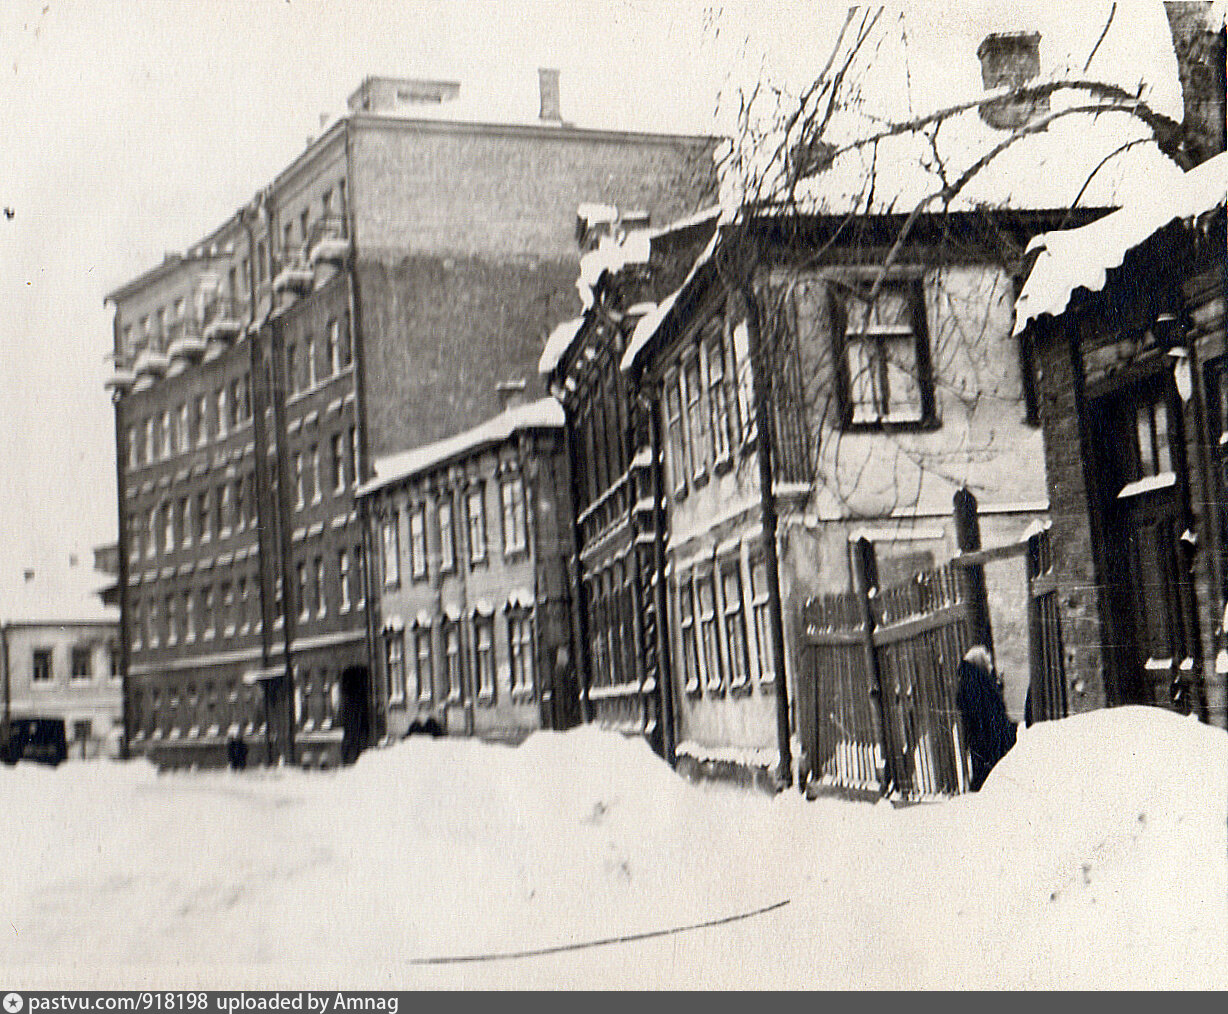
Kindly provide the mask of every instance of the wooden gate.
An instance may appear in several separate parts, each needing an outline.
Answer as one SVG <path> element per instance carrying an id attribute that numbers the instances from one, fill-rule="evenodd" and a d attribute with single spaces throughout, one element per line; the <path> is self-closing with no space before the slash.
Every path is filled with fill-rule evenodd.
<path id="1" fill-rule="evenodd" d="M 981 550 L 974 497 L 963 491 L 955 497 L 961 552 L 954 560 L 889 587 L 879 589 L 873 545 L 863 538 L 854 547 L 855 590 L 812 598 L 802 608 L 803 664 L 798 685 L 798 729 L 804 756 L 804 776 L 812 783 L 849 791 L 915 799 L 961 792 L 967 788 L 969 768 L 955 696 L 959 663 L 972 643 L 984 643 L 992 652 L 992 635 L 983 569 L 990 561 L 1026 555 L 1030 671 L 1029 706 L 1032 721 L 1060 718 L 1067 714 L 1063 650 L 1048 530 L 1039 532 L 1018 543 Z"/>
<path id="2" fill-rule="evenodd" d="M 954 696 L 956 668 L 972 641 L 964 576 L 954 562 L 918 574 L 903 583 L 878 589 L 872 545 L 864 538 L 855 547 L 858 575 L 857 590 L 808 600 L 803 615 L 807 673 L 799 685 L 799 726 L 811 781 L 857 792 L 883 793 L 910 799 L 960 792 L 967 784 L 967 764 Z"/>

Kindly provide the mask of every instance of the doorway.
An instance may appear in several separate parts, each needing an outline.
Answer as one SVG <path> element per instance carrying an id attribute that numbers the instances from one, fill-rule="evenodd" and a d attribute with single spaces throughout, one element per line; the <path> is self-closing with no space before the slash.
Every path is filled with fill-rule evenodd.
<path id="1" fill-rule="evenodd" d="M 370 699 L 368 669 L 363 666 L 354 666 L 343 670 L 340 681 L 340 713 L 339 718 L 343 733 L 342 744 L 342 762 L 346 764 L 354 763 L 361 751 L 369 745 L 370 733 Z"/>
<path id="2" fill-rule="evenodd" d="M 1106 657 L 1108 684 L 1117 703 L 1154 705 L 1186 711 L 1190 710 L 1190 681 L 1197 678 L 1198 632 L 1193 588 L 1190 574 L 1193 546 L 1188 506 L 1181 406 L 1168 373 L 1163 372 L 1122 388 L 1091 403 L 1091 432 L 1100 435 L 1099 474 L 1102 502 L 1108 603 Z"/>

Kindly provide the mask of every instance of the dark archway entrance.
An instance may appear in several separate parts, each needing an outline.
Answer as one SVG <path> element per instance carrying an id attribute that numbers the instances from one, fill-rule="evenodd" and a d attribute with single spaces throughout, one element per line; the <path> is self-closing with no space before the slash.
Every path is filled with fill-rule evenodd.
<path id="1" fill-rule="evenodd" d="M 340 682 L 340 713 L 339 718 L 343 733 L 342 746 L 342 762 L 346 764 L 354 763 L 361 751 L 369 745 L 371 731 L 370 720 L 370 687 L 368 669 L 364 666 L 353 666 L 343 671 Z"/>

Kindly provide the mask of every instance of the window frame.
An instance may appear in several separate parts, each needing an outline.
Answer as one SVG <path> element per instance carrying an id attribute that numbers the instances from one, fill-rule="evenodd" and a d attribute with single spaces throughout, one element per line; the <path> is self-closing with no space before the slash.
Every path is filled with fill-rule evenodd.
<path id="1" fill-rule="evenodd" d="M 421 703 L 428 703 L 434 699 L 434 664 L 432 634 L 429 628 L 420 627 L 414 630 L 415 664 L 415 677 L 417 684 L 417 700 Z M 425 644 L 425 653 L 422 649 Z"/>
<path id="2" fill-rule="evenodd" d="M 889 275 L 875 301 L 891 293 L 899 293 L 906 302 L 911 330 L 903 330 L 900 325 L 867 326 L 863 331 L 850 331 L 849 303 L 857 299 L 856 290 L 870 286 L 869 276 L 834 276 L 825 280 L 830 324 L 832 334 L 837 393 L 841 428 L 847 431 L 903 431 L 932 429 L 938 425 L 936 393 L 926 309 L 924 279 L 920 272 L 907 271 Z M 891 412 L 890 383 L 886 371 L 891 360 L 884 350 L 888 342 L 909 340 L 911 345 L 918 399 L 916 418 Z M 873 352 L 870 363 L 878 379 L 871 379 L 876 418 L 856 418 L 857 408 L 853 399 L 853 378 L 850 369 L 849 357 L 854 338 Z M 797 336 L 796 306 L 791 304 L 789 325 Z M 877 402 L 885 394 L 886 402 Z"/>
<path id="3" fill-rule="evenodd" d="M 500 492 L 503 538 L 503 552 L 505 556 L 519 555 L 528 552 L 528 527 L 526 491 L 523 475 L 518 472 L 510 472 L 500 479 Z"/>
<path id="4" fill-rule="evenodd" d="M 510 611 L 507 620 L 509 655 L 509 675 L 510 692 L 514 699 L 531 699 L 536 693 L 536 671 L 532 612 L 522 608 Z"/>
<path id="5" fill-rule="evenodd" d="M 383 587 L 392 589 L 399 587 L 401 582 L 400 563 L 400 537 L 399 510 L 393 508 L 381 522 L 381 550 Z"/>
<path id="6" fill-rule="evenodd" d="M 385 666 L 386 688 L 390 704 L 403 703 L 406 698 L 405 666 L 404 657 L 404 631 L 396 631 L 385 634 Z"/>
<path id="7" fill-rule="evenodd" d="M 440 573 L 448 573 L 456 571 L 456 557 L 455 506 L 452 497 L 448 494 L 438 499 L 436 506 L 436 521 L 439 529 L 440 545 Z M 444 518 L 445 512 L 447 519 L 445 524 Z"/>
<path id="8" fill-rule="evenodd" d="M 467 488 L 465 497 L 466 525 L 469 554 L 470 568 L 487 563 L 488 555 L 486 520 L 485 487 L 484 481 L 476 481 Z M 475 514 L 474 503 L 479 506 Z"/>
<path id="9" fill-rule="evenodd" d="M 496 673 L 494 623 L 492 617 L 475 614 L 471 622 L 473 641 L 472 664 L 473 686 L 476 700 L 480 704 L 489 706 L 494 703 L 496 692 Z"/>
<path id="10" fill-rule="evenodd" d="M 410 508 L 408 525 L 409 529 L 409 556 L 411 581 L 418 582 L 426 580 L 429 575 L 427 524 L 425 504 L 420 503 Z"/>
<path id="11" fill-rule="evenodd" d="M 90 646 L 73 645 L 70 652 L 70 682 L 85 682 L 93 679 L 93 652 Z M 84 660 L 84 671 L 79 671 L 78 661 Z"/>

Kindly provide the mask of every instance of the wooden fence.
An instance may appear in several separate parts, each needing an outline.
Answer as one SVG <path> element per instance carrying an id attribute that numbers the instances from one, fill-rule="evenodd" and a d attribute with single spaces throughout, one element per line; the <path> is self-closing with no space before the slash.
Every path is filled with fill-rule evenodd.
<path id="1" fill-rule="evenodd" d="M 893 586 L 880 588 L 873 545 L 864 538 L 854 545 L 854 590 L 812 598 L 802 607 L 803 661 L 797 690 L 798 726 L 809 782 L 855 792 L 917 799 L 963 792 L 969 783 L 969 768 L 955 696 L 958 665 L 971 644 L 983 643 L 992 650 L 992 632 L 985 589 L 984 565 L 992 560 L 1026 555 L 1031 672 L 1029 697 L 1033 721 L 1064 717 L 1067 711 L 1061 637 L 1047 530 L 1019 543 L 981 550 L 974 497 L 962 491 L 956 498 L 956 518 L 961 554 L 947 564 L 921 572 Z"/>

